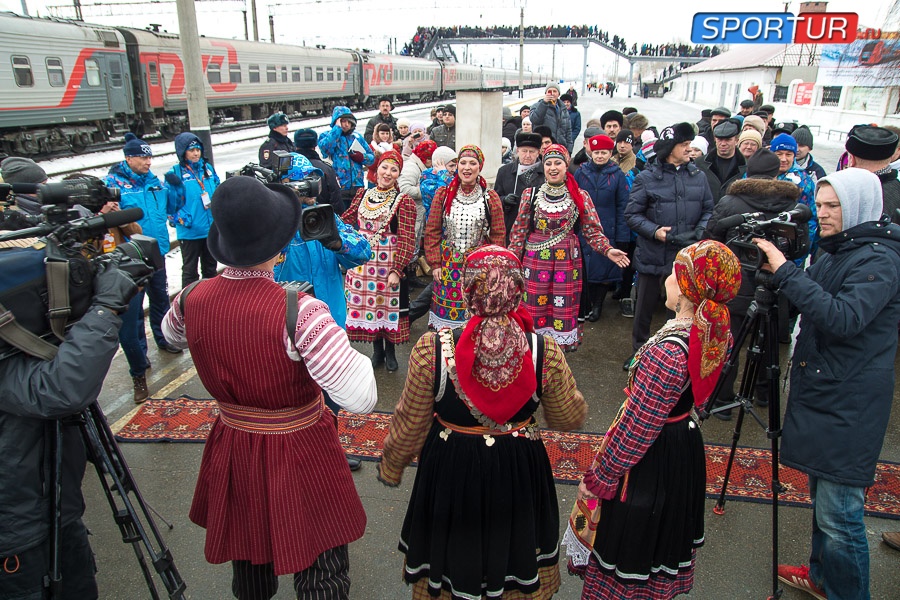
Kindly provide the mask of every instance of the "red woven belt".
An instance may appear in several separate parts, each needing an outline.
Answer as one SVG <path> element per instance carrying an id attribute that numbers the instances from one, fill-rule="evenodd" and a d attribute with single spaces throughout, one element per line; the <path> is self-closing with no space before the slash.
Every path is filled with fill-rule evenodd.
<path id="1" fill-rule="evenodd" d="M 304 407 L 272 410 L 229 404 L 217 401 L 222 423 L 237 430 L 260 434 L 284 434 L 294 432 L 305 428 L 317 422 L 320 418 L 323 411 L 324 403 L 321 393 L 316 401 Z"/>

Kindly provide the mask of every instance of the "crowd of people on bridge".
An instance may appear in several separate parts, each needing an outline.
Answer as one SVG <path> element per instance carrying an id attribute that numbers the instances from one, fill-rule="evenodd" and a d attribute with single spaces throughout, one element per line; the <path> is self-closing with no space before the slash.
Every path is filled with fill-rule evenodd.
<path id="1" fill-rule="evenodd" d="M 869 597 L 868 549 L 862 506 L 888 426 L 900 311 L 900 128 L 861 124 L 848 131 L 845 155 L 830 175 L 813 158 L 814 137 L 808 126 L 774 120 L 775 109 L 755 93 L 734 113 L 726 106 L 703 110 L 698 122 L 653 123 L 633 107 L 581 116 L 576 91 L 551 82 L 538 102 L 496 115 L 510 143 L 510 161 L 487 175 L 485 151 L 457 134 L 455 105 L 436 107 L 431 124 L 395 118 L 391 98 L 382 98 L 363 135 L 351 106 L 336 106 L 324 132 L 300 128 L 289 137 L 290 117 L 279 112 L 268 118 L 269 135 L 259 148 L 260 163 L 291 162 L 278 184 L 240 175 L 221 182 L 200 138 L 188 131 L 174 140 L 179 162 L 160 179 L 152 172 L 153 148 L 131 133 L 105 182 L 122 194 L 102 210 L 143 209 L 137 228 L 167 251 L 171 226 L 183 248 L 182 290 L 170 303 L 164 269 L 146 283 L 152 334 L 161 352 L 190 352 L 200 379 L 220 407 L 201 461 L 190 519 L 206 530 L 205 556 L 210 563 L 231 562 L 234 596 L 253 600 L 275 597 L 279 575 L 291 574 L 298 599 L 347 599 L 350 586 L 348 545 L 365 534 L 366 514 L 350 473 L 361 464 L 343 453 L 336 431 L 337 410 L 367 414 L 378 400 L 375 369 L 400 370 L 395 346 L 413 341 L 408 371 L 374 476 L 394 487 L 417 456 L 418 468 L 399 538 L 403 578 L 415 599 L 496 597 L 548 599 L 560 588 L 560 561 L 584 580 L 582 599 L 669 598 L 692 591 L 698 549 L 704 544 L 705 458 L 698 413 L 708 407 L 722 420 L 746 406 L 729 381 L 713 396 L 727 358 L 742 351 L 733 341 L 753 295 L 754 273 L 726 244 L 739 230 L 734 215 L 808 212 L 796 234 L 807 255 L 786 257 L 770 240 L 755 239 L 783 299 L 803 315 L 791 369 L 782 462 L 808 474 L 813 506 L 812 548 L 809 567 L 778 566 L 781 581 L 822 598 Z M 137 404 L 147 399 L 148 354 L 139 289 L 112 265 L 98 277 L 93 308 L 48 363 L 22 354 L 0 361 L 0 435 L 8 448 L 42 445 L 43 422 L 94 400 L 118 343 L 126 350 Z M 589 407 L 566 358 L 582 345 L 586 322 L 600 322 L 608 295 L 633 322 L 625 401 L 579 485 L 572 517 L 561 532 L 556 487 L 535 414 L 541 407 L 545 425 L 567 431 L 581 427 Z M 0 464 L 25 484 L 0 490 L 0 517 L 17 513 L 16 526 L 0 534 L 0 557 L 28 567 L 1 575 L 29 592 L 42 587 L 47 489 L 23 470 L 40 468 L 39 459 L 18 460 L 10 450 Z M 80 495 L 67 499 L 64 537 L 81 548 L 65 565 L 64 579 L 78 582 L 84 598 L 97 597 Z M 44 183 L 48 176 L 35 162 L 13 156 L 0 163 L 0 175 L 9 183 Z M 300 223 L 327 205 L 324 232 L 305 240 Z M 38 215 L 36 196 L 19 193 L 10 212 Z M 410 324 L 428 314 L 427 332 L 415 341 Z M 310 179 L 322 182 L 317 195 L 296 190 Z M 772 398 L 759 390 L 748 403 L 766 407 Z M 313 295 L 277 284 L 311 283 Z M 70 372 L 82 353 L 93 368 Z M 18 502 L 41 514 L 24 520 Z M 662 302 L 668 320 L 653 331 Z"/>
<path id="2" fill-rule="evenodd" d="M 612 35 L 596 26 L 583 25 L 579 26 L 556 25 L 549 26 L 529 26 L 524 28 L 524 37 L 530 39 L 561 38 L 581 38 L 594 39 L 619 52 L 634 56 L 685 57 L 715 57 L 721 52 L 718 46 L 678 44 L 641 44 L 633 43 L 630 49 L 625 40 L 617 35 Z M 406 43 L 402 49 L 400 54 L 420 57 L 432 39 L 437 38 L 451 39 L 456 38 L 518 38 L 520 34 L 519 26 L 495 26 L 489 27 L 471 26 L 434 27 L 420 26 L 410 42 Z"/>

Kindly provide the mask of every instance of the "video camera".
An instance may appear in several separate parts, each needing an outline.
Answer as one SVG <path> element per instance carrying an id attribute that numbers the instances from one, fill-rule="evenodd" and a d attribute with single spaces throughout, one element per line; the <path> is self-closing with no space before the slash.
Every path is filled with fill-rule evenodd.
<path id="1" fill-rule="evenodd" d="M 298 197 L 304 197 L 317 198 L 321 192 L 321 178 L 316 176 L 310 176 L 298 181 L 284 181 L 288 177 L 292 164 L 292 158 L 290 153 L 277 150 L 273 152 L 276 158 L 276 163 L 274 169 L 267 169 L 255 163 L 249 163 L 239 170 L 226 172 L 226 179 L 237 176 L 251 176 L 263 183 L 280 183 L 294 190 Z"/>
<path id="2" fill-rule="evenodd" d="M 53 224 L 61 224 L 73 218 L 69 213 L 70 208 L 78 204 L 96 214 L 107 202 L 118 202 L 120 197 L 120 189 L 107 187 L 97 178 L 84 177 L 70 179 L 56 183 L 38 184 L 0 184 L 0 198 L 8 198 L 15 194 L 36 194 L 39 201 L 43 206 L 44 221 Z"/>
<path id="3" fill-rule="evenodd" d="M 727 246 L 735 253 L 744 269 L 757 272 L 766 261 L 765 255 L 752 240 L 756 238 L 762 238 L 771 242 L 789 260 L 797 260 L 806 257 L 810 250 L 810 242 L 806 223 L 812 218 L 812 212 L 806 205 L 798 204 L 793 210 L 780 213 L 775 217 L 764 221 L 764 213 L 746 213 L 723 218 L 718 223 L 717 228 L 723 231 L 738 227 L 738 234 L 727 242 Z"/>
<path id="4" fill-rule="evenodd" d="M 43 338 L 62 337 L 63 331 L 83 316 L 90 307 L 93 297 L 93 279 L 99 268 L 110 261 L 129 274 L 138 286 L 144 285 L 156 270 L 163 268 L 165 264 L 156 239 L 137 234 L 127 243 L 117 246 L 113 251 L 104 253 L 101 241 L 109 230 L 143 218 L 143 211 L 137 207 L 90 217 L 71 218 L 70 209 L 77 204 L 96 211 L 109 201 L 118 201 L 119 191 L 90 179 L 74 179 L 59 183 L 37 186 L 37 194 L 43 204 L 41 222 L 33 227 L 0 233 L 0 254 L 0 303 L 4 308 L 0 317 L 0 325 L 6 325 L 13 319 L 30 333 Z M 0 359 L 19 352 L 20 348 L 0 339 Z M 27 244 L 7 244 L 16 240 L 30 240 Z"/>

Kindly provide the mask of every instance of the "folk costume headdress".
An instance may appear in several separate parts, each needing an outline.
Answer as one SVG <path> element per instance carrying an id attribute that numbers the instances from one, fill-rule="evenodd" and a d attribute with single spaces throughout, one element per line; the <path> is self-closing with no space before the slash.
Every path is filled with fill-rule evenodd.
<path id="1" fill-rule="evenodd" d="M 391 150 L 381 154 L 375 164 L 375 170 L 384 162 L 391 162 L 397 165 L 398 168 L 401 172 L 403 168 L 403 159 L 400 153 L 395 150 Z M 399 190 L 399 185 L 395 179 L 394 188 Z"/>
<path id="2" fill-rule="evenodd" d="M 572 199 L 575 203 L 579 211 L 579 215 L 584 215 L 584 202 L 582 197 L 581 190 L 573 175 L 569 172 L 566 173 L 565 185 Z M 557 158 L 563 160 L 568 167 L 570 160 L 570 154 L 565 146 L 558 144 L 552 144 L 545 149 L 542 154 L 542 160 L 546 162 L 549 158 Z"/>
<path id="3" fill-rule="evenodd" d="M 460 187 L 461 182 L 457 169 L 456 173 L 448 186 L 447 194 L 444 207 L 446 216 L 450 214 L 452 203 L 456 197 Z M 457 160 L 466 157 L 471 157 L 476 159 L 479 165 L 479 169 L 483 168 L 484 162 L 484 155 L 481 149 L 473 143 L 462 147 L 457 156 Z M 487 181 L 479 174 L 477 182 L 483 191 L 487 189 Z"/>
<path id="4" fill-rule="evenodd" d="M 488 418 L 499 424 L 506 423 L 523 407 L 536 391 L 536 376 L 526 335 L 534 331 L 532 318 L 521 302 L 525 286 L 519 259 L 507 249 L 487 244 L 467 256 L 463 291 L 471 316 L 456 346 L 456 361 L 459 383 L 471 403 Z"/>
<path id="5" fill-rule="evenodd" d="M 705 240 L 681 249 L 675 257 L 674 271 L 681 293 L 694 304 L 695 310 L 689 336 L 688 368 L 696 406 L 704 406 L 714 388 L 729 350 L 730 322 L 729 311 L 726 305 L 737 293 L 741 282 L 741 272 L 740 263 L 734 254 L 722 243 L 712 240 Z"/>

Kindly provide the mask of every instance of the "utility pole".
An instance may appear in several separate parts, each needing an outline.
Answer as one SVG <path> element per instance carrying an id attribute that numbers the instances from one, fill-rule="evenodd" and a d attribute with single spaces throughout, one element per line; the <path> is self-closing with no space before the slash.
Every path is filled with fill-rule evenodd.
<path id="1" fill-rule="evenodd" d="M 243 14 L 244 32 L 245 36 L 245 40 L 249 40 L 248 23 L 248 18 L 247 11 L 245 8 L 242 12 Z"/>
<path id="2" fill-rule="evenodd" d="M 522 0 L 520 7 L 520 21 L 519 44 L 519 77 L 518 96 L 520 99 L 524 97 L 524 89 L 523 85 L 524 73 L 524 10 L 525 0 Z"/>
<path id="3" fill-rule="evenodd" d="M 83 21 L 83 17 L 81 7 L 81 0 L 73 0 L 76 18 L 77 21 Z M 25 4 L 25 0 L 22 0 L 23 7 Z"/>
<path id="4" fill-rule="evenodd" d="M 189 121 L 191 132 L 198 136 L 204 148 L 204 158 L 213 162 L 213 150 L 210 130 L 208 110 L 205 92 L 205 86 L 199 44 L 199 37 L 194 2 L 190 0 L 176 0 L 180 39 L 184 67 Z"/>
<path id="5" fill-rule="evenodd" d="M 271 39 L 271 43 L 275 44 L 275 36 L 274 19 L 274 15 L 270 13 L 268 18 L 269 22 L 270 34 Z"/>
<path id="6" fill-rule="evenodd" d="M 256 0 L 250 0 L 251 5 L 252 25 L 253 27 L 254 41 L 259 41 L 258 26 L 257 8 L 256 4 Z"/>
<path id="7" fill-rule="evenodd" d="M 21 0 L 22 12 L 24 16 L 29 16 L 29 14 L 26 0 Z M 77 7 L 78 3 L 76 0 L 76 11 L 78 10 Z"/>

